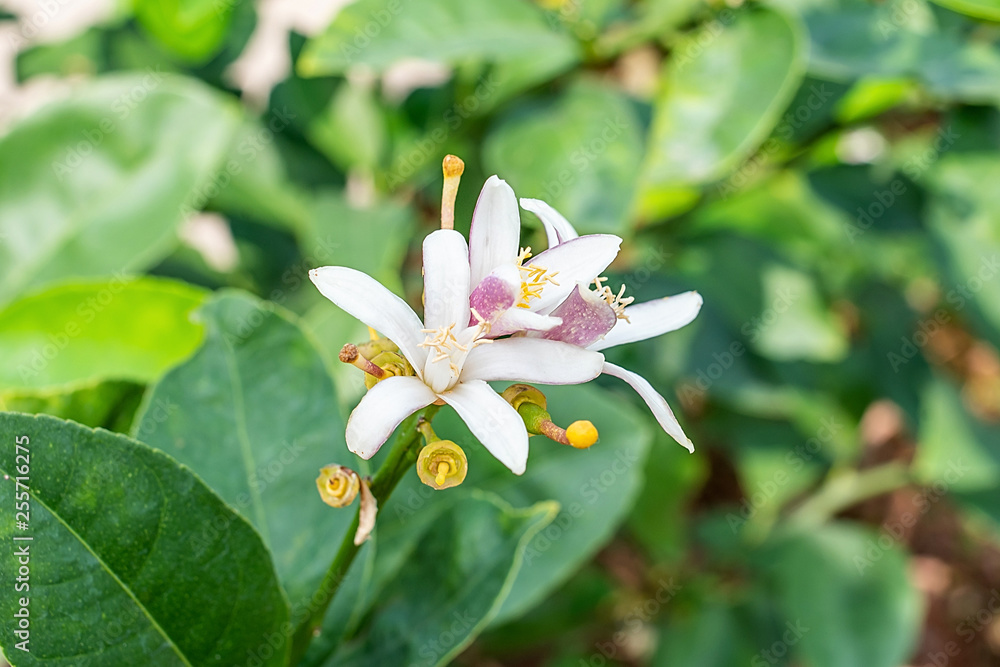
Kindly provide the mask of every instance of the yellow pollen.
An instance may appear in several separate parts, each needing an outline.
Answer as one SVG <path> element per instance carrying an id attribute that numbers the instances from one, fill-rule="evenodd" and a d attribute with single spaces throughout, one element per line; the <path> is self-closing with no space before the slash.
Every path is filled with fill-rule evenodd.
<path id="1" fill-rule="evenodd" d="M 588 448 L 598 441 L 598 432 L 596 428 L 590 421 L 585 420 L 581 420 L 572 423 L 565 430 L 567 439 L 572 446 L 581 449 Z"/>
<path id="2" fill-rule="evenodd" d="M 602 283 L 608 280 L 606 277 L 596 277 L 593 282 L 597 288 L 597 292 L 608 304 L 613 310 L 618 319 L 623 319 L 630 324 L 630 320 L 624 311 L 626 307 L 635 301 L 634 297 L 623 297 L 627 287 L 623 284 L 616 295 L 610 288 Z"/>
<path id="3" fill-rule="evenodd" d="M 519 300 L 516 306 L 520 308 L 530 308 L 530 301 L 541 297 L 542 292 L 546 284 L 560 285 L 554 278 L 559 274 L 534 264 L 523 265 L 525 261 L 532 256 L 530 247 L 520 249 L 517 261 L 518 268 L 522 275 Z"/>

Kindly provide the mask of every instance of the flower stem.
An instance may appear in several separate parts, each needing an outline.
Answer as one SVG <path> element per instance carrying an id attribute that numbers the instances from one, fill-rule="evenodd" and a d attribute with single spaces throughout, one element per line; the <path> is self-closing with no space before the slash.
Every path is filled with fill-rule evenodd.
<path id="1" fill-rule="evenodd" d="M 800 505 L 790 516 L 790 521 L 814 524 L 823 522 L 839 512 L 865 500 L 896 490 L 914 482 L 908 467 L 896 461 L 878 466 L 860 471 L 845 472 L 827 481 L 815 494 Z"/>
<path id="2" fill-rule="evenodd" d="M 300 614 L 301 618 L 292 636 L 290 665 L 297 665 L 301 660 L 314 636 L 320 629 L 325 615 L 360 548 L 354 544 L 353 539 L 359 524 L 359 509 L 345 534 L 339 548 L 322 581 Z M 403 422 L 392 448 L 372 479 L 370 486 L 380 508 L 387 502 L 393 491 L 406 472 L 415 464 L 420 448 L 420 425 L 431 420 L 440 407 L 433 405 L 413 415 Z"/>

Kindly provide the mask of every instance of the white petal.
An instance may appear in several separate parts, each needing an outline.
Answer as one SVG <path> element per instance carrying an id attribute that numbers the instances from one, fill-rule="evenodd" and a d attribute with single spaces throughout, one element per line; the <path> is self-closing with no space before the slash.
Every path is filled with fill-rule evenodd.
<path id="1" fill-rule="evenodd" d="M 580 236 L 564 216 L 542 200 L 526 198 L 520 198 L 521 207 L 535 214 L 542 222 L 546 232 L 549 248 L 573 239 Z"/>
<path id="2" fill-rule="evenodd" d="M 373 278 L 359 271 L 344 267 L 328 266 L 310 270 L 309 277 L 322 294 L 349 314 L 393 341 L 413 367 L 418 369 L 423 367 L 427 354 L 426 350 L 417 346 L 424 340 L 421 321 L 407 304 Z"/>
<path id="3" fill-rule="evenodd" d="M 657 336 L 679 329 L 694 320 L 701 308 L 703 301 L 702 296 L 693 290 L 673 296 L 628 306 L 623 310 L 629 321 L 620 318 L 611 331 L 606 334 L 604 338 L 590 345 L 589 349 L 600 350 Z"/>
<path id="4" fill-rule="evenodd" d="M 478 346 L 469 352 L 462 371 L 462 381 L 474 380 L 499 381 L 518 381 L 545 384 L 578 384 L 590 381 L 601 374 L 604 361 L 603 355 L 564 342 L 532 338 L 510 338 L 495 341 L 490 344 Z"/>
<path id="5" fill-rule="evenodd" d="M 470 232 L 470 241 L 471 287 L 473 288 L 503 262 L 515 262 L 519 251 L 520 219 L 515 194 L 508 184 L 494 175 L 487 180 L 482 190 L 473 215 Z"/>
<path id="6" fill-rule="evenodd" d="M 538 314 L 523 308 L 513 307 L 504 312 L 493 324 L 490 330 L 489 337 L 499 337 L 521 331 L 547 331 L 561 324 L 561 318 Z"/>
<path id="7" fill-rule="evenodd" d="M 502 463 L 518 475 L 524 473 L 528 452 L 528 435 L 523 421 L 518 413 L 485 382 L 476 380 L 457 385 L 452 391 L 442 394 L 441 398 L 453 407 L 479 441 Z"/>
<path id="8" fill-rule="evenodd" d="M 456 325 L 464 329 L 470 318 L 469 301 L 469 276 L 468 247 L 463 235 L 457 231 L 441 229 L 433 232 L 425 237 L 423 245 L 424 295 L 424 328 L 435 329 L 449 325 Z"/>
<path id="9" fill-rule="evenodd" d="M 680 425 L 666 401 L 644 378 L 637 374 L 610 363 L 605 362 L 603 373 L 617 377 L 627 382 L 643 399 L 664 431 L 690 452 L 694 452 L 694 446 L 684 433 Z"/>
<path id="10" fill-rule="evenodd" d="M 422 381 L 415 377 L 407 376 L 397 376 L 388 378 L 376 384 L 370 389 L 350 415 L 346 428 L 346 440 L 349 450 L 367 460 L 375 454 L 401 422 L 412 413 L 434 402 L 437 397 Z"/>
<path id="11" fill-rule="evenodd" d="M 530 302 L 530 309 L 543 314 L 563 301 L 579 283 L 589 284 L 605 270 L 617 256 L 622 240 L 615 235 L 596 234 L 582 236 L 560 244 L 525 261 L 529 265 L 534 265 L 556 273 L 554 279 L 559 285 L 549 284 L 542 290 L 539 298 Z"/>

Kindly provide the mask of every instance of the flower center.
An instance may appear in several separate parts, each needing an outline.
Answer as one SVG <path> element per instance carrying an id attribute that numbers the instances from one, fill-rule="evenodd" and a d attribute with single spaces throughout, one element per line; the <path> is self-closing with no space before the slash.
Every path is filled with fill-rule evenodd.
<path id="1" fill-rule="evenodd" d="M 531 247 L 520 249 L 517 264 L 518 268 L 521 273 L 521 282 L 519 299 L 516 305 L 520 308 L 530 308 L 530 301 L 540 298 L 545 285 L 550 283 L 557 286 L 560 284 L 554 279 L 558 274 L 535 264 L 523 264 L 526 260 L 532 256 Z"/>
<path id="2" fill-rule="evenodd" d="M 418 346 L 432 349 L 434 355 L 427 360 L 431 363 L 438 363 L 447 360 L 453 375 L 457 377 L 461 371 L 461 366 L 469 350 L 483 344 L 493 343 L 493 339 L 485 338 L 489 333 L 491 326 L 475 309 L 471 309 L 472 315 L 478 324 L 461 333 L 464 344 L 454 335 L 455 323 L 450 324 L 434 329 L 420 329 L 426 335 L 424 341 Z"/>
<path id="3" fill-rule="evenodd" d="M 596 277 L 593 282 L 597 288 L 597 293 L 605 300 L 615 313 L 616 317 L 630 323 L 628 316 L 624 312 L 626 307 L 636 300 L 634 297 L 623 297 L 627 287 L 623 283 L 617 295 L 610 288 L 602 283 L 608 280 L 606 277 Z"/>

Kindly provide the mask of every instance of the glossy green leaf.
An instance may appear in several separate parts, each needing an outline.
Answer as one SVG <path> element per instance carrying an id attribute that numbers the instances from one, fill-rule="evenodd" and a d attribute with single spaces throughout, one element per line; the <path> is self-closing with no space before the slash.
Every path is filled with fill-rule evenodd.
<path id="1" fill-rule="evenodd" d="M 635 189 L 635 171 L 642 158 L 643 124 L 632 103 L 614 90 L 586 81 L 576 84 L 563 94 L 548 100 L 521 102 L 504 115 L 488 133 L 484 147 L 484 162 L 488 173 L 496 173 L 513 187 L 517 196 L 543 199 L 559 211 L 582 233 L 619 231 L 624 228 Z"/>
<path id="2" fill-rule="evenodd" d="M 5 303 L 29 287 L 74 277 L 90 277 L 142 271 L 166 255 L 175 241 L 175 229 L 188 211 L 188 202 L 204 199 L 199 190 L 216 168 L 236 126 L 237 110 L 203 86 L 151 70 L 147 72 L 106 78 L 83 88 L 70 99 L 45 107 L 0 139 L 0 286 L 0 304 Z"/>
<path id="3" fill-rule="evenodd" d="M 552 519 L 556 511 L 556 503 L 539 503 L 523 509 L 514 509 L 488 494 L 460 493 L 446 509 L 437 515 L 431 528 L 402 555 L 406 563 L 379 594 L 372 617 L 355 639 L 345 645 L 327 664 L 342 667 L 409 665 L 416 667 L 434 667 L 447 664 L 471 642 L 497 612 L 521 564 L 525 544 Z"/>
<path id="4" fill-rule="evenodd" d="M 775 539 L 763 552 L 762 562 L 769 570 L 779 605 L 790 628 L 785 644 L 807 664 L 816 667 L 846 667 L 863 664 L 872 667 L 897 667 L 909 657 L 915 645 L 922 620 L 921 598 L 909 580 L 905 556 L 887 527 L 877 533 L 847 524 L 831 524 L 806 531 L 791 530 Z"/>
<path id="5" fill-rule="evenodd" d="M 558 387 L 544 387 L 550 412 L 557 423 L 568 424 L 581 417 L 591 420 L 600 432 L 600 441 L 584 452 L 536 436 L 531 439 L 531 451 L 525 474 L 516 476 L 494 459 L 471 435 L 465 425 L 449 409 L 436 416 L 434 426 L 439 436 L 458 442 L 469 458 L 469 474 L 462 486 L 492 492 L 518 508 L 554 499 L 561 507 L 553 523 L 527 543 L 524 564 L 496 622 L 515 617 L 537 603 L 565 581 L 609 540 L 631 507 L 642 485 L 644 460 L 652 437 L 643 413 L 609 392 L 584 386 Z M 406 524 L 439 503 L 448 503 L 448 492 L 434 493 L 413 475 L 406 478 L 384 511 Z"/>
<path id="6" fill-rule="evenodd" d="M 343 73 L 352 65 L 366 65 L 381 71 L 400 59 L 417 57 L 452 64 L 475 60 L 500 61 L 519 58 L 528 50 L 538 59 L 563 59 L 576 50 L 568 37 L 553 29 L 540 10 L 524 0 L 496 0 L 486 3 L 466 2 L 462 0 L 443 0 L 433 3 L 414 3 L 403 0 L 362 0 L 343 9 L 323 34 L 309 42 L 298 63 L 300 74 L 311 76 Z"/>
<path id="7" fill-rule="evenodd" d="M 257 657 L 259 665 L 283 665 L 287 648 L 267 643 L 289 619 L 288 605 L 278 585 L 268 552 L 253 528 L 223 503 L 200 479 L 172 459 L 129 438 L 48 417 L 0 413 L 0 431 L 8 441 L 0 451 L 0 495 L 6 507 L 14 509 L 17 466 L 27 465 L 30 491 L 29 529 L 16 528 L 12 510 L 0 515 L 0 556 L 6 564 L 15 563 L 17 549 L 29 549 L 30 589 L 22 592 L 30 599 L 30 652 L 18 651 L 13 622 L 0 625 L 0 643 L 11 662 L 19 667 L 60 663 L 84 666 L 113 665 L 238 665 Z M 0 611 L 10 620 L 20 606 L 20 596 L 8 593 L 0 598 Z M 23 438 L 28 454 L 15 450 L 15 438 Z M 27 535 L 31 541 L 14 541 Z"/>
<path id="8" fill-rule="evenodd" d="M 135 0 L 134 5 L 136 18 L 141 26 L 161 44 L 174 54 L 187 61 L 201 63 L 217 53 L 225 41 L 235 7 L 239 4 L 239 0 Z"/>
<path id="9" fill-rule="evenodd" d="M 344 425 L 340 417 L 333 385 L 322 358 L 299 327 L 273 305 L 238 292 L 221 292 L 198 312 L 208 327 L 204 344 L 189 361 L 170 372 L 149 392 L 134 428 L 136 436 L 168 453 L 197 472 L 223 499 L 254 524 L 274 555 L 276 570 L 293 603 L 312 592 L 335 553 L 339 540 L 353 516 L 351 511 L 338 511 L 322 503 L 314 486 L 319 468 L 332 462 L 351 465 L 354 458 L 343 443 Z"/>
<path id="10" fill-rule="evenodd" d="M 0 369 L 0 390 L 68 390 L 107 379 L 128 380 L 143 383 L 156 380 L 166 370 L 189 356 L 202 340 L 203 328 L 191 315 L 206 297 L 206 292 L 179 282 L 150 278 L 128 279 L 117 278 L 110 281 L 73 283 L 51 287 L 21 298 L 0 311 L 0 354 L 6 362 Z"/>
<path id="11" fill-rule="evenodd" d="M 996 22 L 1000 22 L 1000 2 L 997 0 L 932 0 L 937 4 L 957 12 L 976 18 L 984 19 Z"/>
<path id="12" fill-rule="evenodd" d="M 740 12 L 728 25 L 716 20 L 680 44 L 665 69 L 656 103 L 647 159 L 643 172 L 645 182 L 652 188 L 704 182 L 720 177 L 750 155 L 773 129 L 802 79 L 805 61 L 804 42 L 798 23 L 774 10 L 757 8 Z"/>

